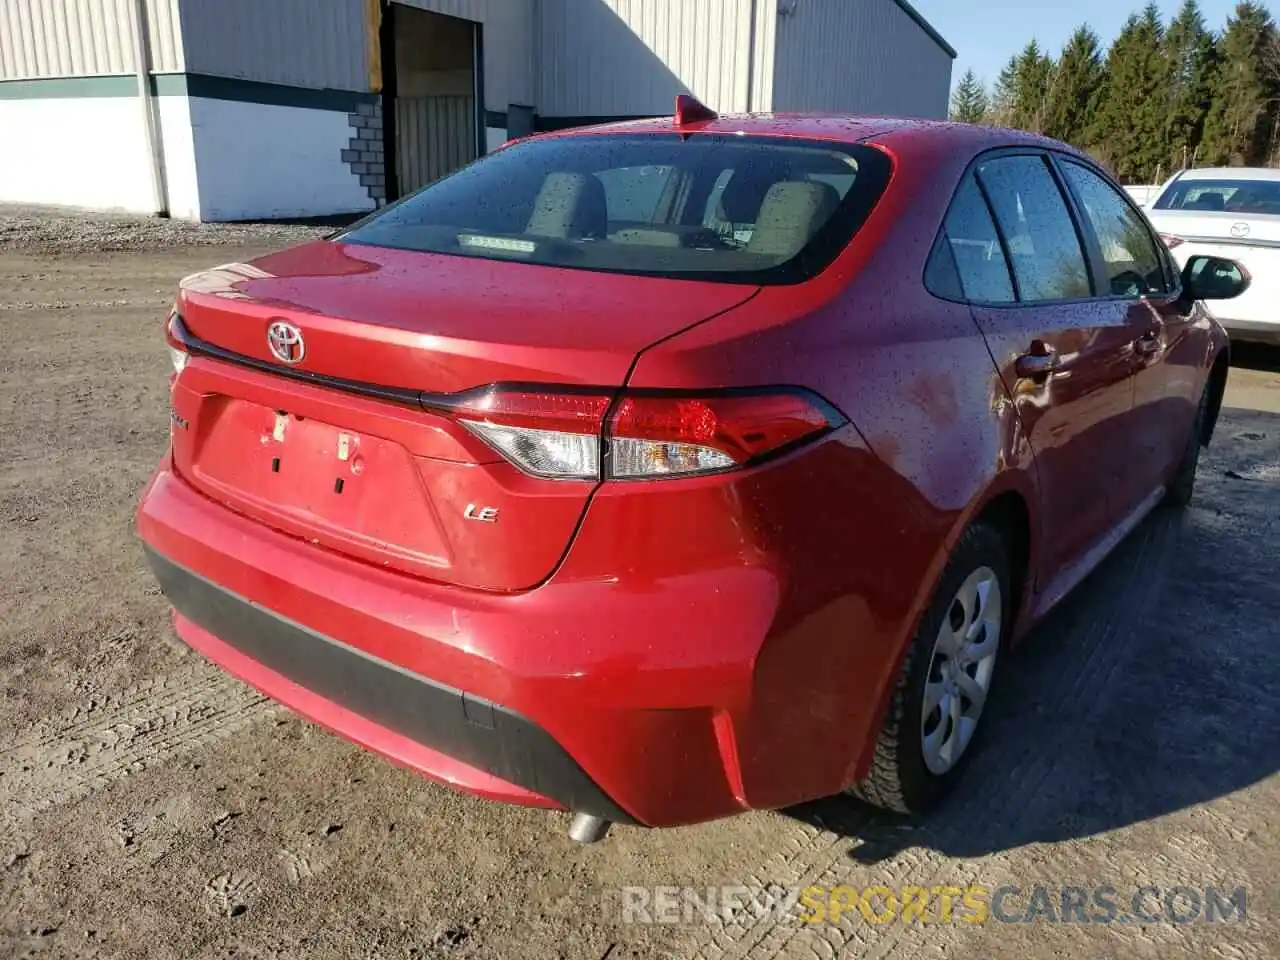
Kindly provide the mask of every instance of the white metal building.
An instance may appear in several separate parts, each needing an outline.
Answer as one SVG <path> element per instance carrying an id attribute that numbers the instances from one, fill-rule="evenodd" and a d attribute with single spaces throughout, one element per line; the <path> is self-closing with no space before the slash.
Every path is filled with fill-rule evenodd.
<path id="1" fill-rule="evenodd" d="M 515 135 L 602 120 L 665 114 L 679 92 L 690 92 L 719 111 L 833 111 L 945 117 L 955 51 L 903 0 L 0 0 L 0 201 L 60 204 L 216 220 L 313 216 L 363 211 L 435 178 Z"/>

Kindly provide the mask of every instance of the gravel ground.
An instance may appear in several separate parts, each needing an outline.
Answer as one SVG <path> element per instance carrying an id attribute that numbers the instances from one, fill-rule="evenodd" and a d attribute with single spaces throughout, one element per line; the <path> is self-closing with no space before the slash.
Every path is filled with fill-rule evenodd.
<path id="1" fill-rule="evenodd" d="M 48 256 L 79 256 L 121 251 L 139 252 L 190 246 L 283 247 L 325 235 L 350 218 L 297 223 L 281 222 L 198 224 L 185 221 L 67 210 L 59 208 L 4 204 L 0 209 L 0 252 L 9 251 Z"/>
<path id="2" fill-rule="evenodd" d="M 0 209 L 0 958 L 407 958 L 873 957 L 936 958 L 1187 957 L 1244 960 L 1278 957 L 1280 761 L 1280 584 L 1274 575 L 1280 507 L 1280 354 L 1241 350 L 1216 443 L 1203 462 L 1197 502 L 1182 515 L 1153 515 L 1003 668 L 987 738 L 962 789 L 936 816 L 915 825 L 840 801 L 660 833 L 620 829 L 592 848 L 567 842 L 565 816 L 488 804 L 428 783 L 276 708 L 176 643 L 130 527 L 133 503 L 165 440 L 165 354 L 160 328 L 177 276 L 314 235 L 317 227 L 191 225 Z M 1247 920 L 1235 923 L 1118 922 L 1113 924 L 870 924 L 853 911 L 838 924 L 806 925 L 758 916 L 649 926 L 623 923 L 621 886 L 767 884 L 807 886 L 1115 886 L 1124 905 L 1137 886 L 1247 888 Z"/>

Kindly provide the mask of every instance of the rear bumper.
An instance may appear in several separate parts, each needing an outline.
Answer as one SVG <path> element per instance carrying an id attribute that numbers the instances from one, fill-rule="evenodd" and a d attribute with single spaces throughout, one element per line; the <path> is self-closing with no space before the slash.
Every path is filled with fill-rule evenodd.
<path id="1" fill-rule="evenodd" d="M 186 483 L 165 459 L 142 496 L 136 526 L 174 608 L 177 634 L 211 660 L 311 719 L 432 778 L 492 799 L 569 809 L 656 827 L 699 822 L 747 810 L 779 807 L 838 792 L 865 768 L 906 632 L 915 616 L 902 592 L 913 580 L 888 567 L 842 562 L 843 545 L 859 541 L 879 556 L 902 536 L 896 514 L 884 510 L 834 526 L 826 511 L 812 510 L 800 483 L 838 489 L 841 478 L 879 470 L 849 428 L 802 452 L 727 481 L 715 476 L 672 483 L 638 496 L 624 485 L 599 489 L 565 560 L 547 583 L 523 593 L 501 594 L 467 590 L 409 577 L 284 534 L 216 503 Z"/>
<path id="2" fill-rule="evenodd" d="M 315 721 L 342 730 L 350 739 L 393 759 L 432 773 L 434 778 L 482 796 L 532 805 L 560 806 L 624 823 L 633 822 L 590 778 L 557 742 L 541 728 L 506 708 L 404 670 L 287 619 L 228 591 L 147 548 L 147 558 L 163 591 L 176 610 L 178 632 L 196 650 L 267 695 Z"/>

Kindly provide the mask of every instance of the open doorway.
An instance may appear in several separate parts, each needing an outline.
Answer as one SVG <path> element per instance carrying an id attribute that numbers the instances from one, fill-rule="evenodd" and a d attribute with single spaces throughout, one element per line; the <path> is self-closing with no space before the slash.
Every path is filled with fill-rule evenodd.
<path id="1" fill-rule="evenodd" d="M 472 161 L 478 155 L 477 120 L 479 103 L 480 24 L 392 3 L 389 10 L 393 35 L 393 83 L 387 86 L 384 111 L 393 106 L 391 157 L 395 163 L 394 180 L 397 195 L 405 195 Z"/>

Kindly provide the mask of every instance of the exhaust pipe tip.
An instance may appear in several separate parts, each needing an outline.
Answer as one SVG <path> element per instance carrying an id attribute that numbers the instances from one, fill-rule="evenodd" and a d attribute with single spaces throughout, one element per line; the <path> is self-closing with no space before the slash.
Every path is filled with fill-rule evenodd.
<path id="1" fill-rule="evenodd" d="M 569 837 L 576 842 L 586 844 L 595 843 L 604 840 L 613 822 L 587 813 L 575 813 L 569 828 Z"/>

